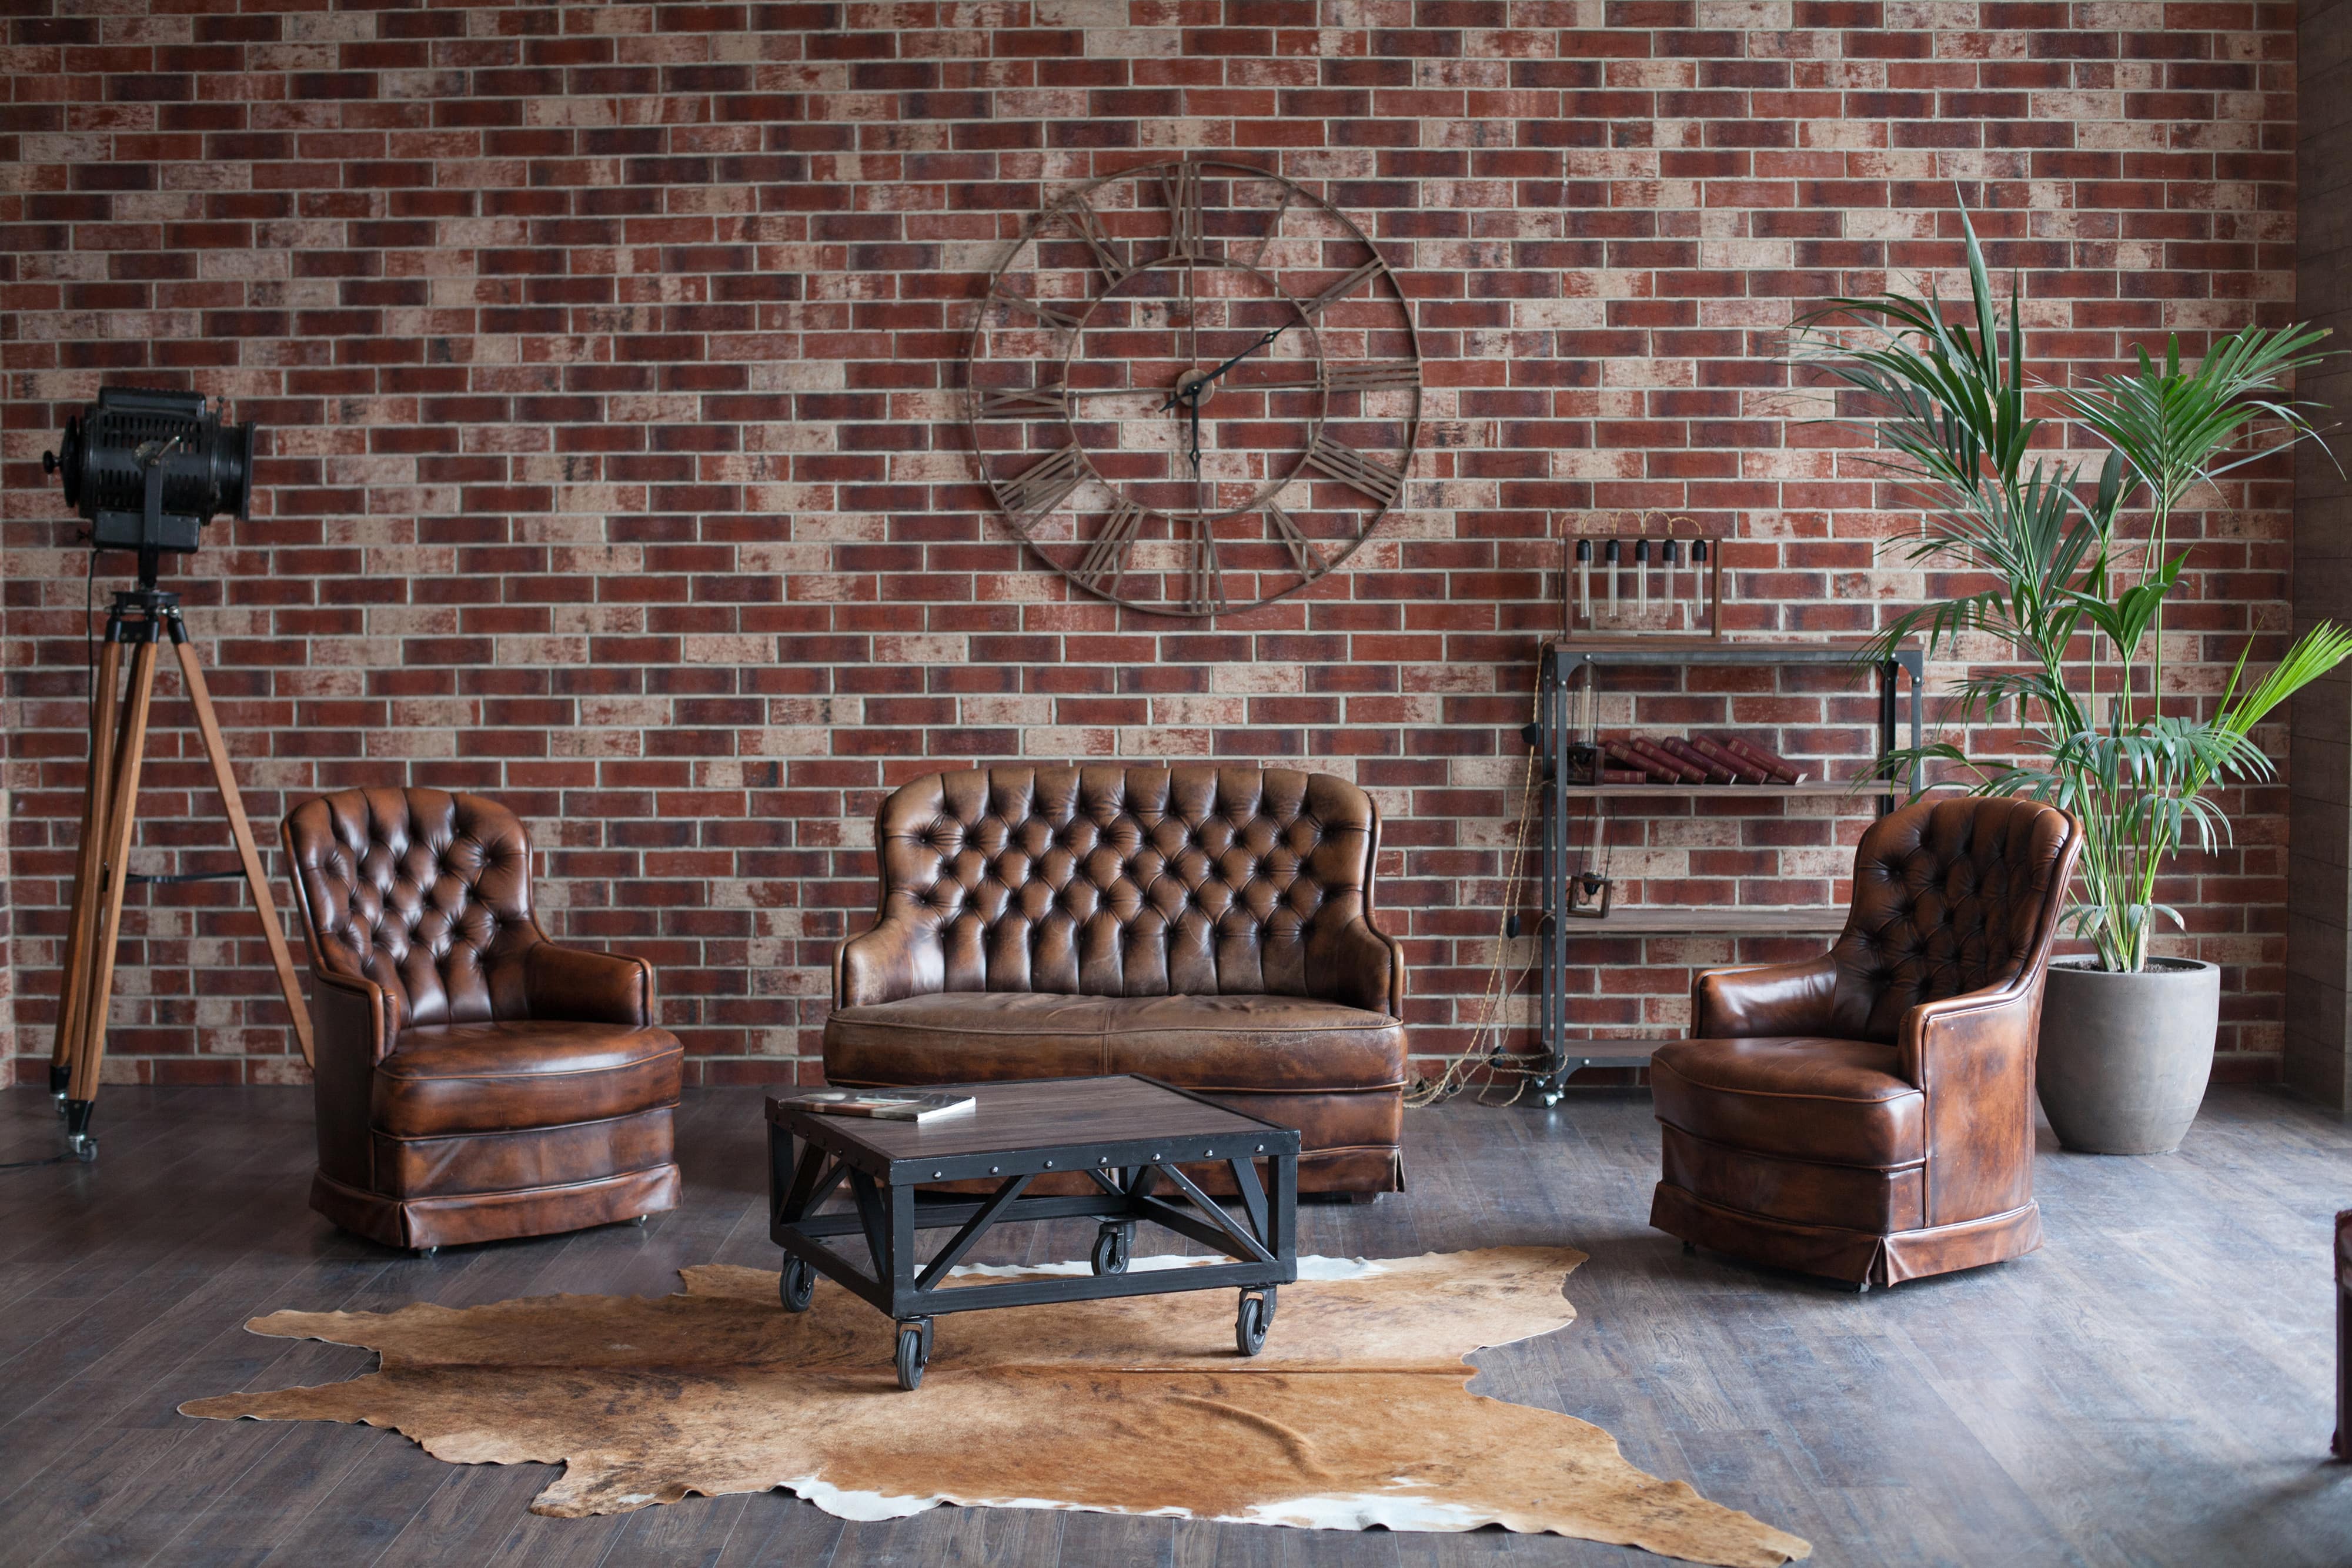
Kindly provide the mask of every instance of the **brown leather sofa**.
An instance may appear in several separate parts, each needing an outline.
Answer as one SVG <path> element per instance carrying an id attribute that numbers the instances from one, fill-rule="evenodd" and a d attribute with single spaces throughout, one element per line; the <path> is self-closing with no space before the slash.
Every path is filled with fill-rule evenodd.
<path id="1" fill-rule="evenodd" d="M 897 789 L 877 813 L 882 895 L 876 926 L 841 944 L 823 1053 L 828 1082 L 858 1088 L 1139 1072 L 1302 1131 L 1301 1191 L 1364 1194 L 1401 1189 L 1400 1130 L 1406 1057 L 1402 954 L 1372 923 L 1378 813 L 1362 789 L 1331 776 L 1277 769 L 1112 767 L 1005 768 L 927 775 Z"/>
<path id="2" fill-rule="evenodd" d="M 644 960 L 560 946 L 547 939 L 531 915 L 530 843 L 515 814 L 484 797 L 425 789 L 368 789 L 318 797 L 295 807 L 283 826 L 312 956 L 318 1168 L 311 1206 L 341 1227 L 389 1245 L 415 1248 L 551 1233 L 638 1218 L 678 1205 L 671 1118 L 680 1089 L 682 1053 L 677 1039 L 654 1025 L 654 975 Z"/>
<path id="3" fill-rule="evenodd" d="M 1693 987 L 1693 1037 L 1660 1048 L 1651 1071 L 1664 1148 L 1651 1224 L 1689 1243 L 1869 1288 L 2014 1257 L 2040 1246 L 2042 1228 L 2032 1193 L 2035 1053 L 2045 970 L 2081 836 L 2066 813 L 2032 800 L 1967 799 L 1911 805 L 1877 821 L 1858 845 L 1849 919 L 1832 953 L 1806 964 L 1706 971 Z"/>

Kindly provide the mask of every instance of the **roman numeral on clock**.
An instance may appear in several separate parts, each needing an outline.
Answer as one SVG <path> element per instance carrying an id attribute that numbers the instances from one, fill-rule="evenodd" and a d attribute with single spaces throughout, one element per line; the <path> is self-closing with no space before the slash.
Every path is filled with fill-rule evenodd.
<path id="1" fill-rule="evenodd" d="M 1062 329 L 1074 330 L 1080 325 L 1080 318 L 1044 303 L 1015 294 L 995 294 L 994 299 Z"/>
<path id="2" fill-rule="evenodd" d="M 1300 574 L 1310 580 L 1318 577 L 1329 570 L 1328 563 L 1318 548 L 1307 538 L 1294 518 L 1277 505 L 1268 504 L 1267 517 L 1281 541 L 1288 550 Z"/>
<path id="3" fill-rule="evenodd" d="M 1213 614 L 1224 601 L 1222 566 L 1217 555 L 1211 519 L 1197 515 L 1191 519 L 1193 533 L 1188 552 L 1186 609 L 1194 614 Z"/>
<path id="4" fill-rule="evenodd" d="M 1069 407 L 1066 388 L 1054 387 L 983 390 L 979 412 L 983 418 L 1014 418 L 1065 415 Z"/>
<path id="5" fill-rule="evenodd" d="M 996 492 L 1005 509 L 1029 522 L 1050 511 L 1073 492 L 1084 479 L 1087 472 L 1078 445 L 1074 442 L 1034 464 L 1018 477 L 996 485 Z"/>
<path id="6" fill-rule="evenodd" d="M 1060 210 L 1093 254 L 1097 265 L 1114 285 L 1134 270 L 1119 254 L 1101 228 L 1097 215 L 1084 201 L 1073 198 Z"/>
<path id="7" fill-rule="evenodd" d="M 1325 382 L 1330 391 L 1358 392 L 1385 389 L 1417 387 L 1420 383 L 1420 367 L 1412 361 L 1372 361 L 1329 366 L 1326 368 Z"/>
<path id="8" fill-rule="evenodd" d="M 1363 281 L 1375 276 L 1382 270 L 1383 263 L 1376 257 L 1349 274 L 1311 299 L 1300 303 L 1298 309 L 1310 319 L 1317 318 L 1322 310 L 1343 298 Z"/>
<path id="9" fill-rule="evenodd" d="M 1125 558 L 1147 513 L 1132 502 L 1123 500 L 1105 523 L 1070 574 L 1073 580 L 1089 591 L 1107 594 L 1125 570 Z"/>
<path id="10" fill-rule="evenodd" d="M 1205 256 L 1205 237 L 1202 231 L 1202 193 L 1199 166 L 1187 162 L 1177 165 L 1163 180 L 1171 213 L 1171 257 L 1195 259 Z"/>
<path id="11" fill-rule="evenodd" d="M 1394 502 L 1402 490 L 1404 474 L 1330 439 L 1327 434 L 1318 433 L 1306 454 L 1305 464 L 1387 505 Z"/>

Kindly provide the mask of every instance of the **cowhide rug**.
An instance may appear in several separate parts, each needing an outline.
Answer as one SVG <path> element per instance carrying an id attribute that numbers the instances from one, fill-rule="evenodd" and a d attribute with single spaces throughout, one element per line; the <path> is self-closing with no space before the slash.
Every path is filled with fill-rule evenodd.
<path id="1" fill-rule="evenodd" d="M 565 1464 L 532 1511 L 561 1517 L 617 1512 L 683 1498 L 787 1488 L 839 1517 L 872 1521 L 952 1504 L 1076 1509 L 1335 1529 L 1546 1531 L 1713 1563 L 1769 1566 L 1811 1554 L 1808 1542 L 1628 1465 L 1607 1432 L 1574 1417 L 1468 1394 L 1467 1352 L 1563 1328 L 1574 1320 L 1561 1281 L 1584 1256 L 1571 1249 L 1507 1249 L 1370 1261 L 1302 1259 L 1300 1282 L 1284 1288 L 1264 1354 L 1242 1359 L 1232 1346 L 1234 1292 L 1223 1290 L 938 1317 L 929 1370 L 915 1393 L 896 1386 L 887 1320 L 822 1279 L 807 1313 L 781 1310 L 775 1273 L 721 1265 L 683 1270 L 686 1291 L 662 1298 L 556 1295 L 458 1310 L 418 1303 L 387 1314 L 281 1312 L 249 1323 L 256 1333 L 374 1348 L 381 1370 L 340 1384 L 197 1399 L 180 1407 L 192 1416 L 352 1420 L 400 1430 L 447 1462 Z M 959 1269 L 963 1279 L 1085 1270 L 1076 1263 L 1052 1270 Z M 1173 1257 L 1136 1259 L 1135 1269 L 1185 1266 Z"/>

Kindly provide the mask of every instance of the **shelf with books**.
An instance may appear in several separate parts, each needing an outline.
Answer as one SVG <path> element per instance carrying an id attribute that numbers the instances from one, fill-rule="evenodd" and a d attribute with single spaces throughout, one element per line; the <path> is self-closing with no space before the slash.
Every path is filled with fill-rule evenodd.
<path id="1" fill-rule="evenodd" d="M 1539 1034 L 1547 1065 L 1537 1087 L 1545 1103 L 1558 1103 L 1566 1076 L 1581 1066 L 1603 1063 L 1585 1048 L 1617 1043 L 1572 1038 L 1566 986 L 1572 940 L 1610 936 L 1726 935 L 1741 937 L 1778 935 L 1833 935 L 1843 927 L 1843 908 L 1616 906 L 1596 919 L 1568 913 L 1593 904 L 1591 877 L 1607 873 L 1574 844 L 1573 821 L 1590 815 L 1594 843 L 1603 842 L 1608 800 L 1814 800 L 1836 815 L 1840 799 L 1892 810 L 1895 796 L 1874 791 L 1847 767 L 1847 777 L 1784 783 L 1613 782 L 1571 783 L 1569 749 L 1580 728 L 1585 744 L 1596 743 L 1601 678 L 1609 672 L 1679 670 L 1677 685 L 1686 691 L 1691 669 L 1705 666 L 1849 668 L 1875 679 L 1875 758 L 1895 752 L 1906 717 L 1910 745 L 1921 742 L 1924 658 L 1916 648 L 1897 649 L 1889 658 L 1865 661 L 1861 642 L 1779 642 L 1645 637 L 1601 642 L 1562 639 L 1547 642 L 1540 655 L 1535 740 L 1544 762 L 1539 804 L 1542 817 Z M 1757 695 L 1751 687 L 1708 699 L 1731 722 L 1691 720 L 1691 730 L 1739 728 L 1736 698 Z M 1710 705 L 1685 701 L 1677 716 Z M 1661 693 L 1627 693 L 1656 702 Z M 1576 724 L 1580 695 L 1583 700 L 1583 724 Z M 1825 764 L 1800 763 L 1825 775 Z"/>

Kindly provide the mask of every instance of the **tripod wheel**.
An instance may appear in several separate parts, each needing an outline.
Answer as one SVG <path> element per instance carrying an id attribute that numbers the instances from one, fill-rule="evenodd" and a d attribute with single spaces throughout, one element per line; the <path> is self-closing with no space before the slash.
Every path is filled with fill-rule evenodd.
<path id="1" fill-rule="evenodd" d="M 80 1162 L 87 1164 L 96 1160 L 98 1150 L 96 1140 L 89 1131 L 93 1106 L 90 1101 L 68 1101 L 65 1106 L 67 1120 L 66 1133 L 68 1148 Z"/>

